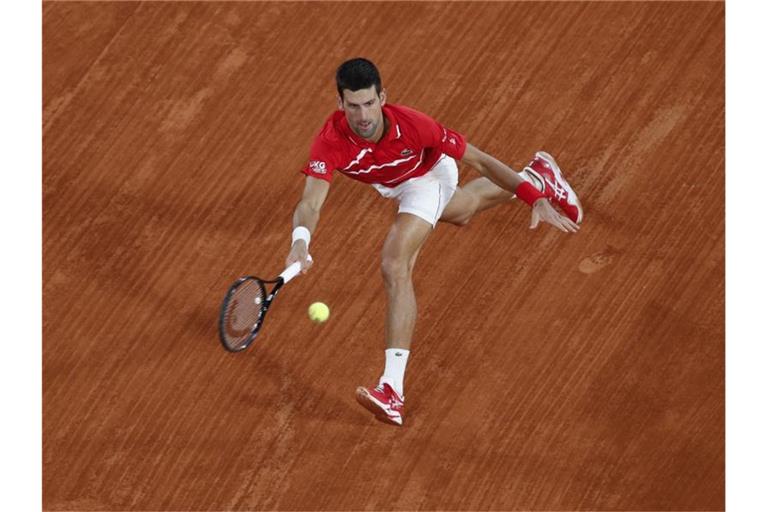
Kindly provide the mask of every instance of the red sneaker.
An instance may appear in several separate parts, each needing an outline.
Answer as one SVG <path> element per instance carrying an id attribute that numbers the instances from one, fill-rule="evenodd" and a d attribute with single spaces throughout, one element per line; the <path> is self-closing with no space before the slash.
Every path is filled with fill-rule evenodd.
<path id="1" fill-rule="evenodd" d="M 383 422 L 399 425 L 403 424 L 402 411 L 404 400 L 389 384 L 385 383 L 372 388 L 358 387 L 356 391 L 356 398 L 359 403 L 375 415 L 376 419 Z"/>
<path id="2" fill-rule="evenodd" d="M 532 162 L 522 170 L 532 179 L 534 185 L 552 202 L 558 205 L 565 215 L 577 223 L 581 223 L 583 216 L 582 207 L 574 191 L 562 175 L 558 165 L 552 156 L 545 152 L 539 151 Z"/>

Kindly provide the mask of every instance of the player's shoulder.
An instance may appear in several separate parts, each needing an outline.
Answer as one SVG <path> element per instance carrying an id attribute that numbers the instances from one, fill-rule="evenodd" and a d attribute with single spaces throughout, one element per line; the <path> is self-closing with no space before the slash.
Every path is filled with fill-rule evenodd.
<path id="1" fill-rule="evenodd" d="M 328 145 L 332 147 L 337 146 L 344 138 L 340 124 L 343 113 L 339 111 L 336 111 L 329 116 L 315 136 L 315 143 L 318 144 Z"/>
<path id="2" fill-rule="evenodd" d="M 348 155 L 350 143 L 345 136 L 341 124 L 344 117 L 343 112 L 336 111 L 328 117 L 323 125 L 315 135 L 310 148 L 310 160 L 317 161 L 324 161 L 329 168 L 333 168 Z"/>
<path id="3" fill-rule="evenodd" d="M 409 133 L 420 134 L 431 133 L 438 124 L 432 117 L 427 114 L 408 106 L 390 104 L 388 107 L 393 115 L 396 122 L 407 137 Z"/>
<path id="4" fill-rule="evenodd" d="M 432 117 L 425 113 L 408 106 L 399 104 L 388 104 L 387 106 L 395 115 L 398 120 L 415 123 L 420 123 L 433 121 Z"/>

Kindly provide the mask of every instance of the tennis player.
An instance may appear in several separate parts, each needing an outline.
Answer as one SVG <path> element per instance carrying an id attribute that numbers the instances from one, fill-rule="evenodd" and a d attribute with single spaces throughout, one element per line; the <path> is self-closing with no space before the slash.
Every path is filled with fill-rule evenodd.
<path id="1" fill-rule="evenodd" d="M 564 232 L 577 232 L 583 215 L 581 206 L 573 190 L 563 177 L 554 158 L 539 151 L 528 166 L 519 173 L 467 142 L 463 134 L 445 127 L 427 115 L 402 105 L 388 104 L 377 67 L 367 59 L 357 58 L 343 62 L 336 72 L 338 110 L 329 117 L 311 145 L 309 161 L 303 172 L 306 176 L 303 194 L 294 211 L 292 242 L 287 265 L 300 261 L 304 273 L 312 264 L 308 258 L 311 235 L 315 231 L 334 172 L 371 185 L 384 197 L 399 202 L 398 210 L 383 246 L 381 268 L 387 295 L 385 368 L 377 386 L 357 388 L 356 399 L 382 421 L 398 425 L 403 424 L 404 378 L 418 311 L 411 276 L 420 250 L 439 221 L 464 226 L 477 213 L 517 198 L 531 207 L 531 229 L 543 221 Z M 458 160 L 476 169 L 481 176 L 462 187 L 458 187 Z"/>

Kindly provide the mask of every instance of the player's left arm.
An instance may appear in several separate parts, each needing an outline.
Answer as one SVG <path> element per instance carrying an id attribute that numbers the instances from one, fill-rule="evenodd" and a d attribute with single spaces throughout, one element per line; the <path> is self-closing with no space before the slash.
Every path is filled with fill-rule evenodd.
<path id="1" fill-rule="evenodd" d="M 531 206 L 532 210 L 531 228 L 535 228 L 541 220 L 546 222 L 563 231 L 572 232 L 578 231 L 579 226 L 568 218 L 558 213 L 546 198 L 536 189 L 509 167 L 492 156 L 480 150 L 467 142 L 465 151 L 462 157 L 462 162 L 474 168 L 483 176 L 487 178 L 500 187 L 515 194 Z"/>
<path id="2" fill-rule="evenodd" d="M 525 180 L 521 177 L 509 167 L 492 156 L 482 151 L 471 144 L 467 143 L 462 162 L 476 169 L 481 175 L 486 177 L 500 187 L 510 192 L 515 193 L 517 189 Z"/>

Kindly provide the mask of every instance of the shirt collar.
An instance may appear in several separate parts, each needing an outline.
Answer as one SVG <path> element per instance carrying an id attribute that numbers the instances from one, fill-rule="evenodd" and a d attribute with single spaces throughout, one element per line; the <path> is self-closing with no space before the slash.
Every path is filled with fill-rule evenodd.
<path id="1" fill-rule="evenodd" d="M 390 126 L 389 130 L 382 140 L 386 140 L 389 141 L 398 139 L 402 136 L 399 124 L 396 118 L 393 110 L 388 105 L 384 105 L 382 109 L 383 109 L 383 113 L 389 121 Z"/>

